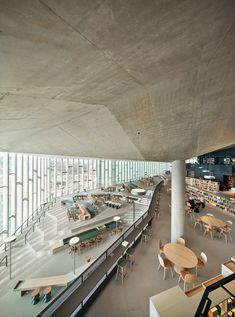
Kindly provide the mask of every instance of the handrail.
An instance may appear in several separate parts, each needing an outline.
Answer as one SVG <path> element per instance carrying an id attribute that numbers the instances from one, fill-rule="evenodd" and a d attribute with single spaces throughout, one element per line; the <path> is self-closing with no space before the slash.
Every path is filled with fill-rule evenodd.
<path id="1" fill-rule="evenodd" d="M 48 201 L 46 204 L 46 205 L 41 204 L 39 208 L 37 209 L 41 211 L 42 211 L 40 215 L 38 217 L 38 212 L 37 214 L 37 218 L 31 225 L 31 226 L 27 232 L 25 233 L 24 237 L 25 245 L 27 241 L 27 237 L 30 232 L 31 232 L 32 228 L 34 233 L 36 223 L 40 222 L 40 221 L 43 215 L 44 218 L 45 216 L 45 206 L 47 205 L 49 211 L 49 205 L 52 204 L 51 206 L 53 206 L 53 199 L 52 201 Z M 56 202 L 56 197 L 55 200 Z"/>
<path id="2" fill-rule="evenodd" d="M 29 235 L 28 234 L 35 225 L 35 224 L 37 221 L 33 223 L 34 219 L 36 218 L 40 220 L 42 214 L 37 218 L 40 211 L 42 210 L 44 215 L 45 217 L 45 207 L 42 209 L 42 202 L 39 207 L 37 207 L 35 211 L 17 228 L 13 234 L 14 235 L 22 234 L 23 233 L 23 229 L 29 227 L 30 225 L 30 228 L 25 235 Z M 48 208 L 49 208 L 50 205 L 53 206 L 57 199 L 57 197 L 53 197 L 53 195 L 51 195 L 51 200 L 46 200 Z M 4 242 L 0 244 L 0 251 L 3 245 L 6 252 L 6 245 Z M 25 238 L 25 242 L 26 244 L 26 239 L 28 238 Z M 7 233 L 6 229 L 5 232 L 6 233 Z M 21 231 L 20 232 L 20 233 L 17 232 Z M 2 233 L 4 233 L 3 231 Z"/>
<path id="3" fill-rule="evenodd" d="M 5 255 L 0 261 L 0 266 L 1 264 L 4 260 L 6 261 L 5 266 L 7 267 L 8 262 L 7 255 Z"/>
<path id="4" fill-rule="evenodd" d="M 109 248 L 104 251 L 88 268 L 84 271 L 66 288 L 53 300 L 50 303 L 46 308 L 39 313 L 37 317 L 52 316 L 52 315 L 67 298 L 72 295 L 75 290 L 83 284 L 85 280 L 83 276 L 87 276 L 89 271 L 93 272 L 94 267 L 96 267 L 95 270 L 97 270 L 97 265 L 100 261 L 105 255 L 105 259 L 102 262 L 106 260 L 108 258 L 109 252 L 115 245 L 119 240 L 119 244 L 118 244 L 115 249 L 131 234 L 133 230 L 138 228 L 140 219 L 144 220 L 149 213 L 150 210 L 155 202 L 155 193 L 160 190 L 163 182 L 162 180 L 160 183 L 156 185 L 152 198 L 151 202 L 147 211 L 129 227 L 127 231 L 130 232 L 127 236 L 127 232 L 125 232 L 121 235 L 119 236 L 118 240 L 114 241 Z M 140 232 L 142 232 L 142 229 L 140 229 Z M 79 302 L 78 305 L 76 306 L 79 306 Z M 99 264 L 98 267 L 100 266 Z"/>
<path id="5" fill-rule="evenodd" d="M 210 308 L 212 302 L 210 298 L 209 297 L 210 292 L 211 292 L 219 288 L 223 288 L 229 295 L 234 297 L 235 294 L 233 294 L 227 289 L 223 286 L 235 279 L 235 273 L 233 273 L 222 279 L 206 287 L 205 291 L 204 292 L 195 314 L 195 317 L 206 317 L 208 316 L 208 312 Z"/>

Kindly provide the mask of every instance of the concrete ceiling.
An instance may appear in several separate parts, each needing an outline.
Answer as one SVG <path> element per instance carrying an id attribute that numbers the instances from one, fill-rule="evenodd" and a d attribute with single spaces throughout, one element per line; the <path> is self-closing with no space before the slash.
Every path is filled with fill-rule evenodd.
<path id="1" fill-rule="evenodd" d="M 78 156 L 169 161 L 188 158 L 224 147 L 235 143 L 235 0 L 225 0 L 178 1 L 156 0 L 68 0 L 0 0 L 0 151 L 6 151 Z"/>

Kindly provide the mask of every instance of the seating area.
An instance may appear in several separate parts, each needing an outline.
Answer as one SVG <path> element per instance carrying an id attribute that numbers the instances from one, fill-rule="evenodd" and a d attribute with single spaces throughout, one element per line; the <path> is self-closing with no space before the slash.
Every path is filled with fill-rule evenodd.
<path id="1" fill-rule="evenodd" d="M 63 239 L 63 245 L 68 245 L 71 238 L 75 237 L 79 237 L 79 242 L 78 246 L 70 246 L 69 251 L 69 253 L 81 251 L 83 251 L 92 247 L 98 245 L 107 238 L 107 235 L 111 235 L 121 233 L 123 230 L 123 225 L 121 221 L 121 220 L 116 223 L 116 221 L 112 221 L 105 224 L 100 227 L 95 227 L 91 229 L 83 231 L 84 232 L 67 237 Z"/>
<path id="2" fill-rule="evenodd" d="M 96 205 L 93 202 L 89 201 L 84 201 L 82 200 L 78 202 L 80 203 L 76 203 L 67 208 L 67 212 L 68 220 L 73 219 L 74 221 L 78 220 L 83 221 L 87 219 L 90 219 L 94 217 L 98 214 L 98 209 Z"/>
<path id="3" fill-rule="evenodd" d="M 159 262 L 158 271 L 162 266 L 164 270 L 163 280 L 166 278 L 166 269 L 171 271 L 172 278 L 174 277 L 173 272 L 173 267 L 175 272 L 179 275 L 178 282 L 183 281 L 183 289 L 186 293 L 186 285 L 194 287 L 197 280 L 198 273 L 198 269 L 204 268 L 207 264 L 207 257 L 203 251 L 198 258 L 196 255 L 191 249 L 185 246 L 185 239 L 179 237 L 175 243 L 168 243 L 164 247 L 160 239 L 158 242 L 158 260 Z"/>
<path id="4" fill-rule="evenodd" d="M 113 201 L 106 201 L 104 202 L 107 207 L 110 207 L 118 209 L 121 207 L 121 203 L 120 203 Z"/>
<path id="5" fill-rule="evenodd" d="M 154 184 L 154 180 L 151 178 L 146 178 L 148 179 L 144 178 L 140 178 L 142 179 L 139 179 L 140 184 L 144 185 L 145 186 L 153 186 Z"/>
<path id="6" fill-rule="evenodd" d="M 223 237 L 226 244 L 228 243 L 228 239 L 229 237 L 231 243 L 232 241 L 232 234 L 233 222 L 229 220 L 227 221 L 226 222 L 214 216 L 214 214 L 210 213 L 205 213 L 207 214 L 200 217 L 196 217 L 194 214 L 192 218 L 194 222 L 194 229 L 196 229 L 198 224 L 198 227 L 205 237 L 209 236 L 212 240 L 215 238 L 220 239 Z"/>
<path id="7" fill-rule="evenodd" d="M 22 296 L 26 293 L 31 290 L 33 290 L 32 295 L 32 300 L 35 304 L 39 301 L 40 297 L 40 289 L 42 288 L 46 288 L 50 286 L 61 287 L 67 286 L 68 283 L 66 278 L 63 274 L 59 276 L 53 276 L 37 278 L 28 279 L 19 281 L 14 288 L 14 291 L 20 291 Z M 51 292 L 47 292 L 45 293 L 49 293 Z"/>

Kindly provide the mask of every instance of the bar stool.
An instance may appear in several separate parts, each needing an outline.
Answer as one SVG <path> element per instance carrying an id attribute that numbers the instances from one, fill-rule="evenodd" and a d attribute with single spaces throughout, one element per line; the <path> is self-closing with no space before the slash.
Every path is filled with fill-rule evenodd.
<path id="1" fill-rule="evenodd" d="M 132 266 L 134 262 L 133 258 L 135 250 L 133 247 L 129 247 L 126 252 L 126 256 L 127 254 L 126 258 L 129 263 L 131 268 L 132 268 Z"/>
<path id="2" fill-rule="evenodd" d="M 125 271 L 124 273 L 126 266 L 127 268 L 127 260 L 124 258 L 122 258 L 118 261 L 117 266 L 117 271 L 115 280 L 117 280 L 119 274 L 121 274 L 122 282 L 123 285 L 123 282 L 125 274 L 124 275 Z"/>
<path id="3" fill-rule="evenodd" d="M 147 226 L 146 230 L 148 235 L 148 238 L 151 239 L 152 235 L 152 226 L 148 225 L 150 226 Z"/>
<path id="4" fill-rule="evenodd" d="M 148 233 L 145 229 L 142 233 L 141 239 L 141 243 L 144 242 L 146 244 L 148 240 Z"/>
<path id="5" fill-rule="evenodd" d="M 33 290 L 31 294 L 32 298 L 32 304 L 34 305 L 38 303 L 40 299 L 40 288 L 37 288 Z"/>
<path id="6" fill-rule="evenodd" d="M 51 287 L 49 286 L 47 287 L 43 290 L 44 298 L 43 296 L 43 301 L 46 303 L 50 301 L 51 297 Z"/>

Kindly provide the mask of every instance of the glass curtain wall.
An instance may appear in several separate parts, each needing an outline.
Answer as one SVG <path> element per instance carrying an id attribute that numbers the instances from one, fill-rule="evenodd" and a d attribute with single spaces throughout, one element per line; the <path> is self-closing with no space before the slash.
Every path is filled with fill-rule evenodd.
<path id="1" fill-rule="evenodd" d="M 136 161 L 114 160 L 68 157 L 60 157 L 13 153 L 0 152 L 0 245 L 7 236 L 13 234 L 40 206 L 44 202 L 60 197 L 70 195 L 77 192 L 81 192 L 103 187 L 104 188 L 114 184 L 123 183 L 132 180 L 137 180 L 141 178 L 161 174 L 170 169 L 170 163 Z"/>

